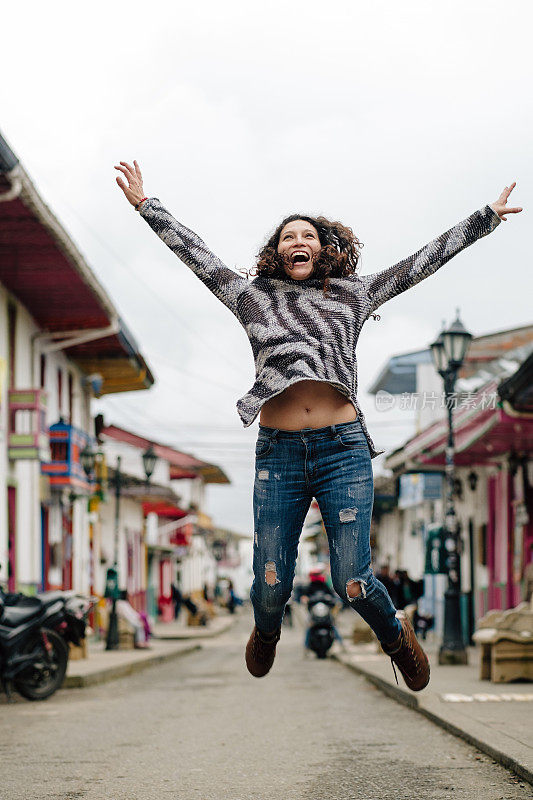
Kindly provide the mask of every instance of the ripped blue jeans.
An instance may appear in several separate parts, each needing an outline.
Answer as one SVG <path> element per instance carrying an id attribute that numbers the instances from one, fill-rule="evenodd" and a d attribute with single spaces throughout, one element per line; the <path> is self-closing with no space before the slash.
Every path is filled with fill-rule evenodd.
<path id="1" fill-rule="evenodd" d="M 263 632 L 271 632 L 281 625 L 285 606 L 291 594 L 300 534 L 313 497 L 317 499 L 329 542 L 331 575 L 334 588 L 338 595 L 364 618 L 381 642 L 389 644 L 397 640 L 401 632 L 400 622 L 395 618 L 395 608 L 385 587 L 374 575 L 371 567 L 370 526 L 374 495 L 373 477 L 369 448 L 359 420 L 315 429 L 292 431 L 278 430 L 260 425 L 256 448 L 254 496 L 254 579 L 250 594 L 257 627 Z"/>

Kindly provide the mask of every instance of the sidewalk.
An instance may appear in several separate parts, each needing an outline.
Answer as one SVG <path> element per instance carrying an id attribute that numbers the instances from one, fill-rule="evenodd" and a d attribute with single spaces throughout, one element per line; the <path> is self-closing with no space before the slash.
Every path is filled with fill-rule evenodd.
<path id="1" fill-rule="evenodd" d="M 89 645 L 89 658 L 79 660 L 69 660 L 67 673 L 61 688 L 82 688 L 106 682 L 132 674 L 155 664 L 161 663 L 185 655 L 201 648 L 201 644 L 193 643 L 164 642 L 152 639 L 150 649 L 138 649 L 105 651 L 105 642 L 100 642 Z"/>
<path id="2" fill-rule="evenodd" d="M 214 637 L 228 630 L 233 625 L 236 616 L 225 615 L 215 617 L 206 627 L 188 627 L 180 622 L 156 623 L 149 650 L 138 649 L 105 651 L 105 642 L 89 643 L 89 658 L 78 660 L 69 660 L 66 677 L 61 688 L 81 688 L 102 683 L 132 674 L 153 665 L 185 655 L 201 648 L 200 640 Z"/>
<path id="3" fill-rule="evenodd" d="M 352 645 L 346 632 L 344 652 L 336 643 L 332 654 L 338 661 L 363 676 L 392 698 L 423 714 L 437 724 L 467 741 L 528 782 L 533 783 L 533 683 L 520 683 L 496 684 L 479 679 L 479 652 L 474 647 L 468 650 L 469 665 L 439 666 L 438 661 L 438 646 L 424 644 L 430 660 L 431 678 L 428 687 L 420 692 L 414 693 L 407 689 L 399 672 L 398 677 L 400 685 L 396 685 L 390 659 L 378 650 L 377 643 Z"/>
<path id="4" fill-rule="evenodd" d="M 177 621 L 166 623 L 159 622 L 155 624 L 153 633 L 154 639 L 165 640 L 185 640 L 209 638 L 221 634 L 231 627 L 236 619 L 235 615 L 223 614 L 225 615 L 219 615 L 209 621 L 208 626 L 197 626 L 191 627 L 187 626 L 184 620 L 184 615 Z"/>

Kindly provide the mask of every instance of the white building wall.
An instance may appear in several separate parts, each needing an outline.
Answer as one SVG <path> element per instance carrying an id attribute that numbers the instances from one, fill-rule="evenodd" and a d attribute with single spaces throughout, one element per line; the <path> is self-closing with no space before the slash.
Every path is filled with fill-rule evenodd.
<path id="1" fill-rule="evenodd" d="M 120 503 L 118 549 L 118 564 L 119 586 L 122 590 L 127 588 L 128 565 L 128 552 L 127 547 L 128 535 L 133 532 L 139 534 L 143 533 L 144 520 L 142 510 L 142 506 L 138 500 L 122 496 Z M 108 496 L 108 502 L 100 504 L 100 546 L 101 556 L 106 562 L 101 565 L 97 575 L 95 589 L 100 594 L 104 593 L 107 568 L 112 566 L 114 562 L 115 524 L 115 497 L 111 491 Z"/>
<path id="2" fill-rule="evenodd" d="M 198 509 L 205 509 L 205 485 L 201 479 L 186 479 L 172 480 L 170 484 L 173 490 L 180 498 L 180 506 L 186 509 L 193 505 Z"/>
<path id="3" fill-rule="evenodd" d="M 0 583 L 6 583 L 8 575 L 7 569 L 8 559 L 7 505 L 7 481 L 8 473 L 7 450 L 8 398 L 7 394 L 8 388 L 8 341 L 7 318 L 7 293 L 0 283 L 0 485 L 1 489 L 0 494 Z"/>
<path id="4" fill-rule="evenodd" d="M 179 488 L 175 488 L 177 492 L 184 497 L 183 503 L 184 502 L 187 497 L 187 505 L 194 504 L 199 509 L 205 508 L 205 485 L 203 481 L 204 480 L 197 479 L 193 480 L 185 480 L 172 483 L 180 483 Z"/>
<path id="5" fill-rule="evenodd" d="M 0 440 L 0 484 L 3 488 L 0 494 L 0 580 L 7 579 L 7 493 L 5 489 L 8 480 L 17 488 L 16 522 L 17 534 L 16 543 L 17 579 L 22 587 L 32 588 L 40 585 L 42 578 L 42 550 L 41 501 L 50 502 L 50 495 L 42 496 L 43 482 L 39 461 L 20 460 L 9 463 L 7 458 L 8 402 L 8 370 L 7 291 L 0 285 Z M 89 395 L 82 383 L 82 374 L 75 365 L 68 360 L 62 351 L 45 354 L 45 379 L 44 388 L 47 393 L 47 426 L 57 422 L 61 416 L 68 421 L 69 408 L 68 373 L 73 375 L 72 424 L 92 434 Z M 40 388 L 40 360 L 42 347 L 38 327 L 25 307 L 14 299 L 16 310 L 15 343 L 15 387 L 21 389 Z M 88 536 L 86 500 L 77 500 L 74 504 L 73 534 L 74 554 L 73 577 L 75 589 L 86 585 L 83 576 L 86 570 Z M 61 541 L 61 530 L 60 498 L 56 495 L 49 510 L 49 542 Z M 61 408 L 59 408 L 57 373 L 59 368 L 63 373 L 63 386 Z M 61 576 L 57 574 L 57 584 L 61 584 Z"/>
<path id="6" fill-rule="evenodd" d="M 217 569 L 215 560 L 206 544 L 204 537 L 201 535 L 193 535 L 192 539 L 192 543 L 188 553 L 181 562 L 180 568 L 183 591 L 184 594 L 189 594 L 196 591 L 201 591 L 206 583 L 211 586 L 215 586 Z"/>
<path id="7" fill-rule="evenodd" d="M 427 364 L 419 364 L 416 368 L 416 382 L 418 395 L 416 408 L 417 408 L 415 427 L 417 433 L 423 430 L 438 419 L 442 419 L 447 413 L 445 408 L 441 406 L 444 396 L 443 382 L 432 363 Z M 424 391 L 426 394 L 424 398 Z"/>
<path id="8" fill-rule="evenodd" d="M 131 476 L 142 480 L 146 479 L 142 458 L 143 450 L 140 448 L 130 444 L 118 441 L 102 434 L 103 446 L 109 468 L 116 469 L 117 463 L 117 458 L 121 456 L 121 471 Z M 168 462 L 158 458 L 155 463 L 154 471 L 151 477 L 153 483 L 170 486 L 170 468 Z"/>
<path id="9" fill-rule="evenodd" d="M 90 576 L 91 572 L 90 549 L 88 509 L 88 502 L 86 498 L 80 498 L 73 503 L 73 589 L 84 594 L 88 594 L 90 590 Z"/>
<path id="10" fill-rule="evenodd" d="M 425 565 L 425 534 L 428 525 L 442 523 L 443 515 L 442 500 L 426 500 L 416 505 L 402 509 L 396 508 L 390 512 L 382 515 L 376 529 L 376 547 L 373 556 L 373 565 L 376 569 L 382 564 L 388 564 L 392 572 L 398 569 L 405 569 L 411 578 L 418 580 L 423 577 Z"/>
<path id="11" fill-rule="evenodd" d="M 241 540 L 239 544 L 239 554 L 241 562 L 237 572 L 237 577 L 235 584 L 237 594 L 244 600 L 248 600 L 251 586 L 254 578 L 252 565 L 253 563 L 253 540 L 251 539 Z"/>
<path id="12" fill-rule="evenodd" d="M 16 522 L 17 534 L 16 543 L 17 581 L 24 586 L 38 585 L 41 579 L 41 530 L 40 507 L 40 464 L 36 461 L 17 460 L 13 462 L 8 474 L 15 481 L 17 488 Z M 36 384 L 33 372 L 33 336 L 39 330 L 25 308 L 17 303 L 15 334 L 15 388 L 34 388 Z"/>

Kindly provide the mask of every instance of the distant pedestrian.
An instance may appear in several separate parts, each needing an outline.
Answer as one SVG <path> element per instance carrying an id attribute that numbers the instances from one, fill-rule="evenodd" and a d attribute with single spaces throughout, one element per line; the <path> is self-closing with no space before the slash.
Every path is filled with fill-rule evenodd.
<path id="1" fill-rule="evenodd" d="M 398 596 L 397 585 L 390 571 L 388 564 L 382 564 L 376 574 L 376 578 L 383 584 L 396 608 L 402 608 L 398 604 Z"/>
<path id="2" fill-rule="evenodd" d="M 149 648 L 150 629 L 147 625 L 147 619 L 145 615 L 141 616 L 141 614 L 134 609 L 127 599 L 127 593 L 124 591 L 116 602 L 116 609 L 117 615 L 125 620 L 134 630 L 134 647 L 138 649 L 145 649 Z"/>
<path id="3" fill-rule="evenodd" d="M 234 614 L 237 606 L 242 606 L 243 602 L 239 596 L 235 593 L 233 581 L 229 579 L 228 584 L 228 594 L 227 607 L 230 613 L 230 614 Z"/>
<path id="4" fill-rule="evenodd" d="M 387 269 L 362 277 L 357 271 L 362 244 L 350 228 L 325 218 L 296 214 L 285 217 L 260 251 L 253 282 L 226 267 L 196 234 L 175 219 L 158 199 L 145 197 L 140 167 L 135 160 L 132 166 L 123 161 L 116 167 L 126 179 L 116 178 L 127 199 L 166 244 L 235 315 L 249 336 L 256 364 L 255 386 L 236 404 L 245 427 L 260 415 L 254 491 L 254 581 L 250 592 L 256 622 L 246 648 L 246 665 L 256 678 L 266 675 L 273 664 L 285 606 L 291 594 L 299 538 L 311 501 L 316 497 L 329 540 L 332 581 L 336 592 L 366 620 L 412 690 L 422 689 L 429 680 L 429 664 L 406 615 L 396 610 L 386 590 L 371 570 L 370 528 L 373 500 L 373 479 L 371 459 L 379 455 L 368 432 L 364 416 L 357 401 L 357 369 L 355 349 L 363 325 L 382 304 L 429 277 L 461 250 L 494 230 L 502 218 L 522 210 L 505 206 L 515 183 L 506 188 L 492 205 L 488 204 L 408 258 Z M 405 193 L 409 214 L 416 210 L 416 202 Z M 237 214 L 233 217 L 237 235 L 242 226 Z M 309 167 L 318 170 L 321 160 Z"/>
<path id="5" fill-rule="evenodd" d="M 179 617 L 181 609 L 183 602 L 183 596 L 177 582 L 176 582 L 171 585 L 171 595 L 172 601 L 174 605 L 174 618 L 176 621 Z"/>
<path id="6" fill-rule="evenodd" d="M 394 582 L 396 594 L 396 604 L 398 609 L 404 609 L 408 606 L 415 605 L 423 593 L 423 581 L 419 581 L 413 580 L 405 569 L 401 569 L 396 571 Z"/>

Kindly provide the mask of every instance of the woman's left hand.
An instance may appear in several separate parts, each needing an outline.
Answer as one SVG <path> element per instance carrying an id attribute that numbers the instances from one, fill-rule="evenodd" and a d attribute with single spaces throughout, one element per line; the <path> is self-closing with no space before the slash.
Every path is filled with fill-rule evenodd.
<path id="1" fill-rule="evenodd" d="M 524 210 L 520 207 L 508 208 L 506 204 L 510 194 L 516 185 L 514 181 L 509 187 L 505 187 L 497 201 L 490 204 L 493 209 L 503 221 L 507 221 L 506 216 L 508 214 L 515 214 Z"/>

